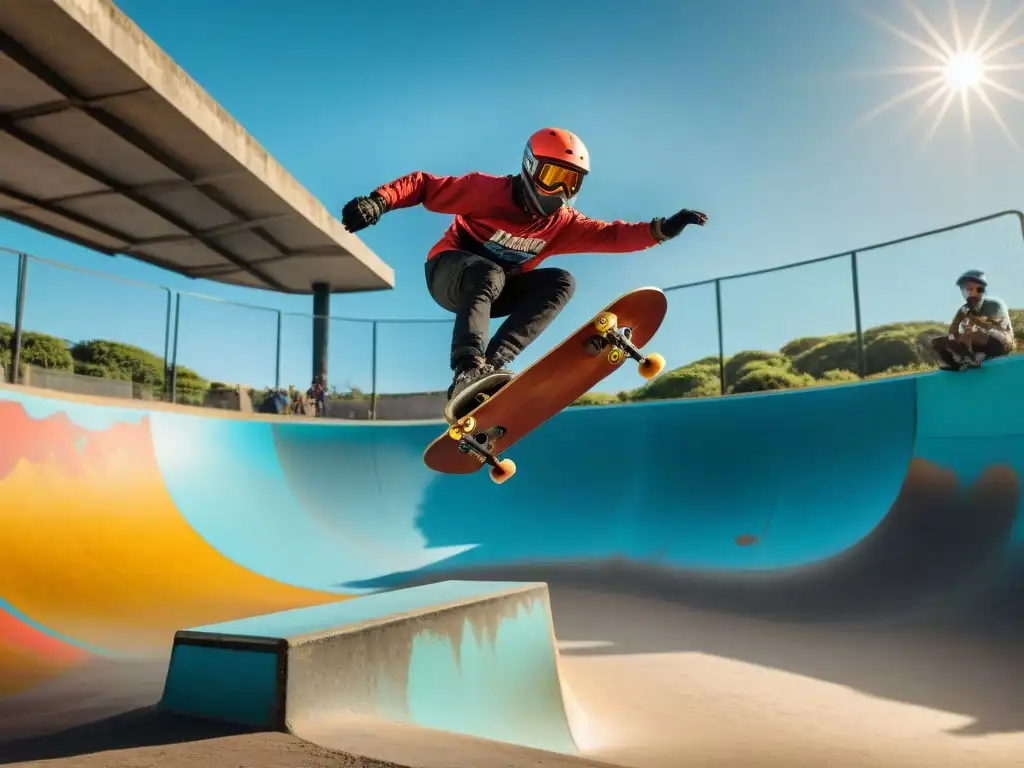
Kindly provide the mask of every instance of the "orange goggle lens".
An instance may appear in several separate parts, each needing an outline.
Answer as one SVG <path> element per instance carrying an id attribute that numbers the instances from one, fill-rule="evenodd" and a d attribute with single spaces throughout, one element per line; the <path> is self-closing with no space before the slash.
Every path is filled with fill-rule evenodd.
<path id="1" fill-rule="evenodd" d="M 534 176 L 536 184 L 545 191 L 553 193 L 560 188 L 566 193 L 568 197 L 572 197 L 578 193 L 582 184 L 583 174 L 578 171 L 549 163 L 542 163 Z"/>

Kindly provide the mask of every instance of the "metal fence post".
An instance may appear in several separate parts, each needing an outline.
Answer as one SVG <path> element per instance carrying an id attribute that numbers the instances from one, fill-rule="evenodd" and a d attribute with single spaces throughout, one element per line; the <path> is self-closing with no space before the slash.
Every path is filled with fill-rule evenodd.
<path id="1" fill-rule="evenodd" d="M 857 349 L 857 375 L 863 379 L 866 371 L 866 365 L 864 345 L 859 288 L 858 252 L 851 252 L 851 269 Z"/>
<path id="2" fill-rule="evenodd" d="M 282 345 L 282 317 L 283 315 L 281 310 L 277 310 L 276 346 L 275 384 L 275 389 L 280 389 L 281 367 Z"/>
<path id="3" fill-rule="evenodd" d="M 371 368 L 371 387 L 370 420 L 376 420 L 377 414 L 377 377 L 378 331 L 378 321 L 374 320 L 372 324 Z"/>
<path id="4" fill-rule="evenodd" d="M 16 385 L 19 381 L 19 374 L 22 342 L 23 322 L 27 285 L 28 255 L 24 253 L 19 253 L 18 268 L 18 276 L 16 294 L 16 303 L 14 333 L 13 337 L 11 367 L 10 382 Z"/>
<path id="5" fill-rule="evenodd" d="M 172 358 L 170 366 L 170 385 L 171 403 L 177 403 L 177 362 L 179 339 L 179 335 L 181 308 L 181 293 L 176 296 L 173 330 L 173 339 Z"/>
<path id="6" fill-rule="evenodd" d="M 719 372 L 720 378 L 720 395 L 726 395 L 726 382 L 725 375 L 723 327 L 721 292 L 721 280 L 717 279 L 714 282 L 715 286 L 716 316 L 718 339 Z"/>
<path id="7" fill-rule="evenodd" d="M 165 328 L 164 353 L 163 355 L 164 371 L 162 401 L 168 401 L 168 383 L 170 375 L 169 359 L 170 351 L 172 319 L 172 305 L 173 301 L 171 288 L 162 288 L 167 294 Z"/>

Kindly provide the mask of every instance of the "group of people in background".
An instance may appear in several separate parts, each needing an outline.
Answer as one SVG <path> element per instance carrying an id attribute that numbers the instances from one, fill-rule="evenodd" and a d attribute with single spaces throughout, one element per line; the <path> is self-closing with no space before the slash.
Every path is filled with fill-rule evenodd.
<path id="1" fill-rule="evenodd" d="M 286 389 L 270 390 L 257 409 L 261 413 L 269 413 L 283 415 L 294 415 L 320 417 L 325 415 L 327 390 L 321 376 L 316 376 L 304 394 L 291 385 Z"/>

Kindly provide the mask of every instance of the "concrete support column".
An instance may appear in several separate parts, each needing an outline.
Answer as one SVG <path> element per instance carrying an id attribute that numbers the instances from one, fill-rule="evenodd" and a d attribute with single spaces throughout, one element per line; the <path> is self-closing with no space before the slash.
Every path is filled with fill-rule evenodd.
<path id="1" fill-rule="evenodd" d="M 314 283 L 313 288 L 313 379 L 320 377 L 324 385 L 328 385 L 328 352 L 330 301 L 331 297 L 329 285 L 325 283 Z"/>

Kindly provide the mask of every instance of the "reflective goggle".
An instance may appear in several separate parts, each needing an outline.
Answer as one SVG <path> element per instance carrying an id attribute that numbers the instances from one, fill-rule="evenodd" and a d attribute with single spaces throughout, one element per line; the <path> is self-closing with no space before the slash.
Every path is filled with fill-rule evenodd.
<path id="1" fill-rule="evenodd" d="M 537 171 L 533 175 L 534 182 L 542 190 L 548 193 L 556 193 L 560 188 L 570 198 L 578 194 L 581 188 L 584 174 L 577 170 L 571 169 L 542 160 Z"/>

